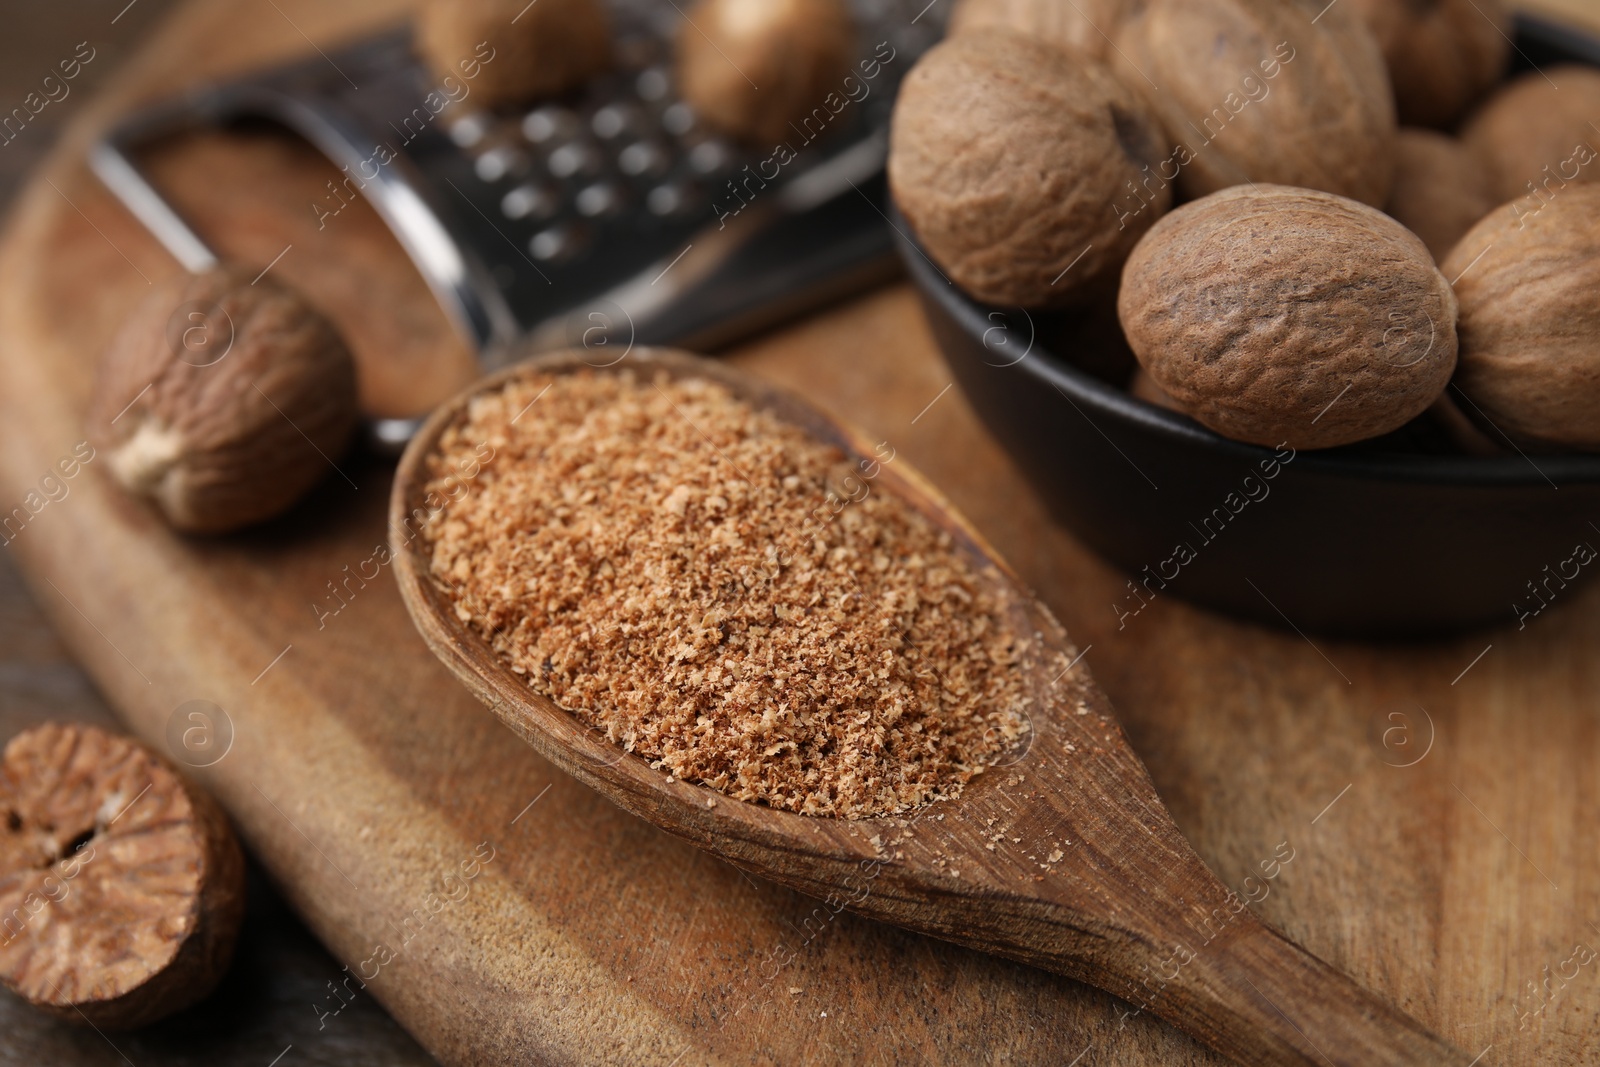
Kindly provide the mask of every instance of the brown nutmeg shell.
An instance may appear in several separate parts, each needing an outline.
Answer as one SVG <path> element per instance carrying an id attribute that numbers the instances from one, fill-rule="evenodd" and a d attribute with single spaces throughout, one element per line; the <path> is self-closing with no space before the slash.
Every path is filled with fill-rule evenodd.
<path id="1" fill-rule="evenodd" d="M 770 148 L 782 142 L 796 149 L 829 130 L 848 101 L 848 84 L 856 43 L 854 24 L 845 0 L 700 0 L 688 13 L 676 39 L 678 81 L 683 96 L 705 120 L 729 134 Z"/>
<path id="2" fill-rule="evenodd" d="M 1388 216 L 1355 201 L 1321 192 L 1280 186 L 1230 188 L 1175 210 L 1153 228 L 1127 262 L 1118 303 L 1120 319 L 1141 365 L 1183 411 L 1222 435 L 1256 444 L 1311 449 L 1354 443 L 1395 430 L 1428 408 L 1445 387 L 1456 364 L 1455 297 L 1420 239 Z"/>
<path id="3" fill-rule="evenodd" d="M 1352 0 L 1353 7 L 1376 37 L 1392 80 L 1400 122 L 1410 126 L 1448 127 L 1502 78 L 1511 52 L 1509 12 L 1499 0 Z"/>
<path id="4" fill-rule="evenodd" d="M 893 196 L 931 258 L 960 286 L 982 302 L 1039 309 L 1069 305 L 1111 283 L 1134 243 L 1169 206 L 1173 189 L 1151 170 L 1161 154 L 1159 129 L 1143 103 L 1104 68 L 1088 60 L 1067 61 L 1057 49 L 1010 31 L 988 28 L 949 39 L 928 52 L 907 77 L 894 110 L 888 171 Z"/>
<path id="5" fill-rule="evenodd" d="M 1600 182 L 1600 71 L 1590 67 L 1568 64 L 1522 74 L 1491 96 L 1463 127 L 1461 137 L 1487 168 L 1496 202 L 1526 197 L 1531 208 L 1569 184 Z"/>
<path id="6" fill-rule="evenodd" d="M 1128 5 L 1127 0 L 971 0 L 960 0 L 951 11 L 948 33 L 954 35 L 985 28 L 1010 29 L 1072 53 L 1103 61 L 1110 53 L 1115 34 Z"/>
<path id="7" fill-rule="evenodd" d="M 216 533 L 243 527 L 284 511 L 330 471 L 350 438 L 358 417 L 355 363 L 334 326 L 298 294 L 265 275 L 252 283 L 255 271 L 226 267 L 176 278 L 160 286 L 133 311 L 100 363 L 88 416 L 88 434 L 119 484 L 155 502 L 173 528 L 192 533 Z"/>
<path id="8" fill-rule="evenodd" d="M 1536 211 L 1522 211 L 1517 201 L 1495 209 L 1463 238 L 1442 264 L 1459 297 L 1461 354 L 1455 383 L 1467 400 L 1461 405 L 1468 416 L 1487 424 L 1493 440 L 1503 435 L 1524 445 L 1556 450 L 1600 451 L 1600 232 L 1600 184 L 1571 185 Z"/>
<path id="9" fill-rule="evenodd" d="M 1489 212 L 1495 204 L 1487 171 L 1477 156 L 1456 139 L 1429 129 L 1401 128 L 1396 146 L 1396 180 L 1385 211 L 1423 239 L 1436 261 L 1442 261 L 1465 233 Z"/>
<path id="10" fill-rule="evenodd" d="M 1184 414 L 1184 408 L 1161 388 L 1144 368 L 1140 367 L 1135 372 L 1128 385 L 1128 393 L 1135 398 L 1158 407 Z"/>
<path id="11" fill-rule="evenodd" d="M 0 983 L 33 1006 L 74 1024 L 113 1030 L 144 1026 L 200 1001 L 218 984 L 231 960 L 244 909 L 244 860 L 230 825 L 215 801 L 140 743 L 90 726 L 47 724 L 14 737 L 0 758 L 0 974 Z"/>
<path id="12" fill-rule="evenodd" d="M 539 0 L 531 5 L 526 0 L 424 0 L 416 19 L 416 46 L 437 78 L 454 77 L 484 106 L 521 103 L 567 90 L 606 70 L 611 64 L 611 26 L 603 0 Z"/>
<path id="13" fill-rule="evenodd" d="M 1350 11 L 1318 0 L 1132 0 L 1110 61 L 1122 81 L 1143 95 L 1163 125 L 1182 198 L 1193 198 L 1247 182 L 1293 185 L 1328 191 L 1381 207 L 1391 188 L 1396 118 L 1388 76 L 1373 36 Z"/>

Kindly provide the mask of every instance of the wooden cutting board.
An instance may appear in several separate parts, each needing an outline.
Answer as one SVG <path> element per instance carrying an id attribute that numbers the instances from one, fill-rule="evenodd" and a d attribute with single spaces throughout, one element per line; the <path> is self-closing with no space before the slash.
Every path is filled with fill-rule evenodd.
<path id="1" fill-rule="evenodd" d="M 217 705 L 233 736 L 225 757 L 195 773 L 218 794 L 287 898 L 356 978 L 307 1009 L 333 1030 L 344 1000 L 374 996 L 444 1063 L 917 1063 L 1210 1064 L 1218 1059 L 1133 1007 L 1053 976 L 856 919 L 747 876 L 639 822 L 553 770 L 456 685 L 415 636 L 387 574 L 350 584 L 341 607 L 329 585 L 374 568 L 391 468 L 374 460 L 349 460 L 293 515 L 245 537 L 181 540 L 107 486 L 93 460 L 52 499 L 28 495 L 76 444 L 93 362 L 125 311 L 175 265 L 80 165 L 86 138 L 117 110 L 204 78 L 331 44 L 404 13 L 399 1 L 196 0 L 151 43 L 109 96 L 90 106 L 18 203 L 0 251 L 0 512 L 38 510 L 6 535 L 40 601 L 133 730 L 193 763 L 179 739 L 195 700 Z M 1183 830 L 1217 872 L 1287 933 L 1491 1065 L 1594 1062 L 1600 1008 L 1600 850 L 1596 850 L 1600 588 L 1556 604 L 1531 623 L 1428 646 L 1382 647 L 1318 641 L 1225 620 L 1166 598 L 1118 629 L 1114 611 L 1124 580 L 1054 525 L 953 388 L 905 287 L 890 287 L 735 353 L 737 363 L 806 394 L 893 445 L 938 483 L 1053 607 L 1080 643 Z M 305 148 L 270 134 L 199 137 L 161 150 L 151 161 L 162 187 L 225 256 L 262 264 L 311 295 L 346 329 L 361 360 L 368 403 L 389 411 L 427 402 L 470 372 L 470 362 L 375 216 L 353 208 L 319 232 L 311 207 L 330 171 Z M 1244 880 L 1289 855 L 1272 881 Z"/>

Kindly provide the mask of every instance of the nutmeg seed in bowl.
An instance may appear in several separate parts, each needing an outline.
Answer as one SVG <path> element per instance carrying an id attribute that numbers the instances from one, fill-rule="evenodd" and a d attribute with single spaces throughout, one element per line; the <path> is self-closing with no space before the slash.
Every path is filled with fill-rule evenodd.
<path id="1" fill-rule="evenodd" d="M 1190 418 L 1146 402 L 1075 367 L 1080 355 L 1067 328 L 1052 348 L 1037 343 L 1024 357 L 994 351 L 995 309 L 972 300 L 941 278 L 897 217 L 903 263 L 921 298 L 933 337 L 968 401 L 1065 529 L 1126 574 L 1130 584 L 1119 598 L 1100 607 L 1111 630 L 1123 627 L 1116 619 L 1153 599 L 1177 598 L 1277 628 L 1361 639 L 1414 638 L 1515 621 L 1509 606 L 1545 563 L 1570 555 L 1572 538 L 1600 508 L 1600 456 L 1540 456 L 1535 467 L 1518 454 L 1500 458 L 1398 451 L 1386 440 L 1314 452 L 1251 445 L 1221 437 Z M 1017 334 L 1027 327 L 1019 314 L 1010 318 Z M 1143 614 L 1125 627 L 1146 625 Z"/>
<path id="2" fill-rule="evenodd" d="M 1401 128 L 1396 145 L 1396 175 L 1386 212 L 1421 238 L 1437 261 L 1442 261 L 1464 234 L 1495 206 L 1485 165 L 1459 140 L 1430 129 Z"/>
<path id="3" fill-rule="evenodd" d="M 1496 91 L 1466 122 L 1461 137 L 1487 167 L 1496 201 L 1523 198 L 1530 209 L 1568 185 L 1600 181 L 1600 133 L 1593 124 L 1600 122 L 1600 71 L 1590 66 L 1563 64 L 1521 74 Z"/>
<path id="4" fill-rule="evenodd" d="M 1456 298 L 1420 239 L 1391 218 L 1354 200 L 1312 190 L 1262 184 L 1228 189 L 1175 209 L 1145 236 L 1125 266 L 1117 308 L 1130 344 L 1146 372 L 1190 416 L 1229 438 L 1262 445 L 1312 449 L 1349 444 L 1394 431 L 1426 410 L 1444 389 L 1456 365 Z"/>
<path id="5" fill-rule="evenodd" d="M 1170 147 L 1158 169 L 1163 178 L 1176 179 L 1185 199 L 1248 182 L 1293 185 L 1328 191 L 1381 207 L 1391 188 L 1396 117 L 1388 75 L 1373 36 L 1346 7 L 1319 0 L 1132 0 L 1109 61 L 1123 82 L 1144 96 L 1163 124 Z"/>
<path id="6" fill-rule="evenodd" d="M 1481 97 L 1504 75 L 1511 49 L 1509 36 L 1510 19 L 1501 0 L 1352 0 L 1353 6 L 1374 35 L 1382 51 L 1393 85 L 1400 122 L 1419 126 L 1446 127 L 1460 117 L 1467 107 Z"/>
<path id="7" fill-rule="evenodd" d="M 1070 52 L 1103 61 L 1111 51 L 1114 36 L 1128 6 L 1128 0 L 958 0 L 950 15 L 948 33 L 954 35 L 991 27 L 1011 29 Z"/>
<path id="8" fill-rule="evenodd" d="M 1184 409 L 1159 386 L 1147 371 L 1140 367 L 1135 372 L 1128 385 L 1128 391 L 1130 395 L 1149 404 L 1182 414 Z"/>
<path id="9" fill-rule="evenodd" d="M 1588 184 L 1569 187 L 1535 212 L 1518 212 L 1514 203 L 1497 208 L 1462 239 L 1442 265 L 1453 278 L 1460 303 L 1461 358 L 1456 383 L 1466 398 L 1465 413 L 1488 425 L 1491 439 L 1502 434 L 1523 445 L 1558 450 L 1600 451 L 1600 185 Z"/>
<path id="10" fill-rule="evenodd" d="M 928 52 L 906 78 L 894 109 L 888 172 L 893 197 L 928 252 L 953 281 L 978 298 L 1004 307 L 1057 308 L 1108 289 L 1130 249 L 1171 203 L 1170 183 L 1145 180 L 1162 153 L 1159 128 L 1142 102 L 1096 62 L 1068 59 L 1057 49 L 1009 30 L 983 29 L 951 38 Z"/>
<path id="11" fill-rule="evenodd" d="M 1220 436 L 1194 420 L 1129 395 L 1126 375 L 1107 380 L 1081 369 L 1096 345 L 1086 309 L 1056 312 L 1048 330 L 1041 316 L 985 305 L 953 286 L 932 264 L 903 217 L 890 209 L 902 262 L 921 299 L 931 332 L 969 403 L 1064 527 L 1129 577 L 1125 592 L 1102 609 L 1110 629 L 1158 625 L 1141 606 L 1170 596 L 1290 631 L 1369 639 L 1433 637 L 1479 626 L 1517 623 L 1513 603 L 1526 596 L 1526 582 L 1553 560 L 1564 560 L 1600 509 L 1600 455 L 1523 455 L 1452 443 L 1437 425 L 1442 404 L 1393 435 L 1318 452 L 1247 444 Z M 1519 14 L 1515 22 L 1517 54 L 1546 69 L 1577 61 L 1600 66 L 1600 41 L 1555 22 Z"/>

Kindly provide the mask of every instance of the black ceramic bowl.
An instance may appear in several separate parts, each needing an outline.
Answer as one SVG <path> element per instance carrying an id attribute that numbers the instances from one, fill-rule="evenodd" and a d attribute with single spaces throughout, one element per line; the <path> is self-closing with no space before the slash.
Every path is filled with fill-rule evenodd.
<path id="1" fill-rule="evenodd" d="M 1173 596 L 1282 627 L 1349 637 L 1419 637 L 1501 622 L 1520 626 L 1600 567 L 1588 545 L 1600 547 L 1600 455 L 1478 457 L 1429 453 L 1425 427 L 1357 447 L 1287 456 L 1220 437 L 1193 421 L 1135 399 L 1106 378 L 1115 378 L 1114 321 L 1052 318 L 977 304 L 950 284 L 917 246 L 904 219 L 896 213 L 899 248 L 946 360 L 978 413 L 1064 523 L 1086 543 L 1132 576 L 1123 599 L 1105 608 L 1126 623 L 1154 598 Z M 1600 66 L 1600 42 L 1548 21 L 1522 16 L 1515 27 L 1519 67 L 1576 61 Z"/>

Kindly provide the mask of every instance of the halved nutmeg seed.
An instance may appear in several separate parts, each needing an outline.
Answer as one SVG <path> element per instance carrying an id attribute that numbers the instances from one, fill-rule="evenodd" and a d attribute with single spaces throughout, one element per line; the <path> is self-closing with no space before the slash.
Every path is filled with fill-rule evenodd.
<path id="1" fill-rule="evenodd" d="M 128 1029 L 151 1023 L 200 1001 L 215 987 L 230 963 L 245 904 L 243 856 L 229 823 L 215 802 L 142 744 L 87 725 L 47 724 L 15 736 L 0 757 L 0 983 L 35 1007 L 70 1022 L 106 1029 Z"/>

